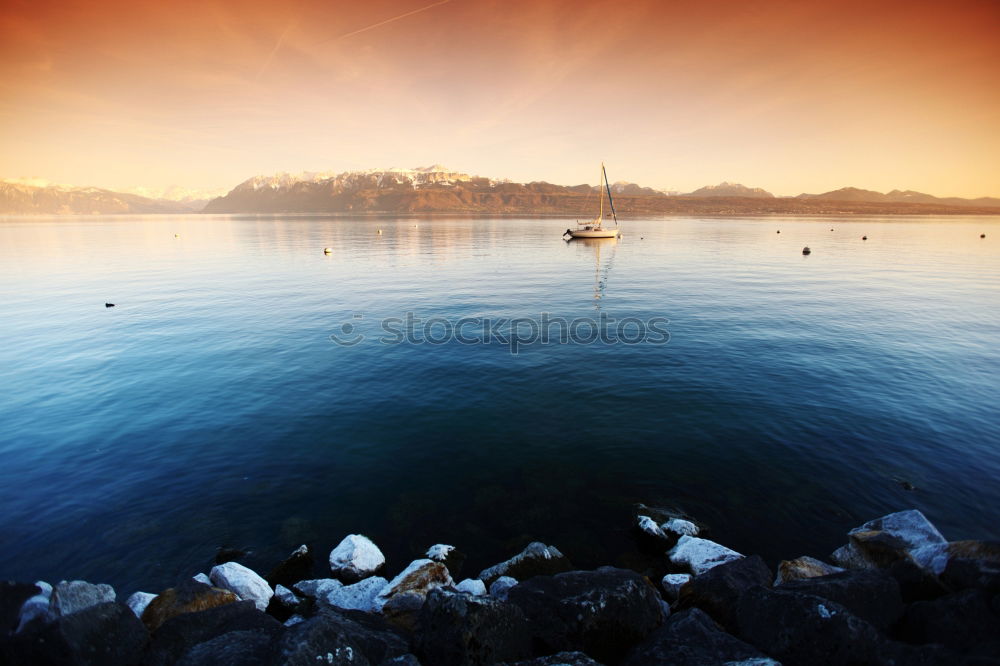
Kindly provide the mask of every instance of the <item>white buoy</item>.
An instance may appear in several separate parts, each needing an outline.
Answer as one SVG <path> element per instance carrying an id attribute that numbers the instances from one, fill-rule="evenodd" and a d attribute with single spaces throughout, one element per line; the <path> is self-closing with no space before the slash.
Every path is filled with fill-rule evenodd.
<path id="1" fill-rule="evenodd" d="M 174 234 L 175 239 L 176 238 L 178 238 L 181 236 L 178 234 Z"/>
<path id="2" fill-rule="evenodd" d="M 324 248 L 324 254 L 331 254 L 333 250 L 331 247 L 328 247 Z"/>
<path id="3" fill-rule="evenodd" d="M 383 233 L 381 229 L 378 229 L 377 232 L 378 235 L 382 235 L 382 233 Z"/>

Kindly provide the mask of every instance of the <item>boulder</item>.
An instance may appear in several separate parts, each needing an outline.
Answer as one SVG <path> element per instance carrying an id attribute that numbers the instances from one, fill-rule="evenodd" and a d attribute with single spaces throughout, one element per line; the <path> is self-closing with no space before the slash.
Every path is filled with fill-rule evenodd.
<path id="1" fill-rule="evenodd" d="M 382 618 L 357 611 L 347 611 L 331 608 L 323 608 L 313 617 L 287 628 L 275 649 L 275 662 L 289 666 L 314 666 L 318 663 L 358 666 L 379 665 L 409 653 L 407 642 L 402 635 L 387 624 Z"/>
<path id="2" fill-rule="evenodd" d="M 643 542 L 648 546 L 653 548 L 664 547 L 672 541 L 672 537 L 667 535 L 659 525 L 650 516 L 640 515 L 637 518 L 637 528 Z"/>
<path id="3" fill-rule="evenodd" d="M 512 604 L 489 597 L 483 597 L 437 588 L 429 593 L 418 618 L 415 646 L 416 655 L 425 663 L 446 666 L 464 666 L 493 664 L 503 661 L 512 661 L 531 656 L 531 642 L 526 618 L 520 608 Z"/>
<path id="4" fill-rule="evenodd" d="M 815 596 L 839 603 L 854 615 L 868 622 L 880 630 L 885 631 L 898 620 L 904 609 L 898 584 L 894 578 L 886 572 L 879 570 L 848 570 L 820 577 L 790 581 L 781 588 Z"/>
<path id="5" fill-rule="evenodd" d="M 735 632 L 737 628 L 736 606 L 739 599 L 748 589 L 758 586 L 770 587 L 772 577 L 771 572 L 760 556 L 755 555 L 723 563 L 693 578 L 681 589 L 678 601 L 678 609 L 697 607 L 704 611 L 731 633 Z"/>
<path id="6" fill-rule="evenodd" d="M 436 544 L 428 549 L 426 553 L 426 558 L 445 564 L 453 578 L 457 578 L 467 556 L 453 546 L 444 544 Z"/>
<path id="7" fill-rule="evenodd" d="M 379 612 L 388 623 L 395 628 L 407 634 L 411 634 L 416 631 L 420 612 L 427 598 L 423 595 L 412 593 L 401 593 L 388 599 Z"/>
<path id="8" fill-rule="evenodd" d="M 254 571 L 240 564 L 231 561 L 213 567 L 209 575 L 210 579 L 217 587 L 231 591 L 243 600 L 250 600 L 254 602 L 258 610 L 264 611 L 273 595 L 273 591 L 266 581 Z"/>
<path id="9" fill-rule="evenodd" d="M 483 596 L 488 593 L 484 582 L 478 579 L 464 579 L 455 586 L 455 589 L 460 592 L 463 592 L 477 596 Z"/>
<path id="10" fill-rule="evenodd" d="M 190 579 L 184 581 L 175 588 L 170 588 L 162 592 L 148 604 L 140 618 L 150 632 L 156 632 L 163 623 L 170 619 L 183 614 L 201 611 L 237 602 L 237 596 L 229 591 L 211 587 Z"/>
<path id="11" fill-rule="evenodd" d="M 434 588 L 455 584 L 450 576 L 447 568 L 441 563 L 426 559 L 421 559 L 413 562 L 381 589 L 374 602 L 375 609 L 381 609 L 392 597 L 405 594 L 424 597 Z"/>
<path id="12" fill-rule="evenodd" d="M 148 605 L 157 595 L 145 592 L 138 591 L 130 595 L 126 601 L 126 606 L 135 614 L 137 618 L 140 618 Z"/>
<path id="13" fill-rule="evenodd" d="M 669 664 L 673 666 L 707 666 L 717 664 L 751 664 L 755 666 L 781 666 L 754 647 L 726 633 L 709 616 L 699 609 L 693 608 L 672 615 L 666 622 L 629 651 L 622 663 L 623 666 L 647 666 L 655 664 Z"/>
<path id="14" fill-rule="evenodd" d="M 617 662 L 631 646 L 641 640 L 663 621 L 660 596 L 647 579 L 632 571 L 608 567 L 593 571 L 573 571 L 550 576 L 539 576 L 518 584 L 509 590 L 509 601 L 521 608 L 530 623 L 530 630 L 536 651 L 541 654 L 579 650 L 600 661 Z"/>
<path id="15" fill-rule="evenodd" d="M 833 601 L 787 589 L 784 585 L 776 588 L 756 587 L 748 590 L 740 598 L 737 608 L 739 632 L 738 637 L 788 666 L 818 664 L 837 666 L 852 664 L 879 664 L 884 640 L 875 627 L 850 613 L 847 609 Z"/>
<path id="16" fill-rule="evenodd" d="M 681 588 L 693 578 L 690 574 L 667 574 L 661 579 L 661 583 L 664 593 L 664 597 L 667 602 L 672 603 L 676 601 L 679 597 Z"/>
<path id="17" fill-rule="evenodd" d="M 52 592 L 50 609 L 54 614 L 63 616 L 71 614 L 99 604 L 116 601 L 115 590 L 108 584 L 93 584 L 80 580 L 76 581 L 62 581 L 55 586 Z"/>
<path id="18" fill-rule="evenodd" d="M 310 578 L 314 565 L 314 557 L 307 545 L 301 545 L 271 571 L 266 578 L 269 585 L 274 586 L 281 585 L 287 588 L 302 580 Z"/>
<path id="19" fill-rule="evenodd" d="M 40 591 L 23 602 L 19 610 L 16 632 L 20 633 L 33 622 L 37 621 L 43 623 L 50 622 L 54 617 L 51 607 L 52 586 L 43 581 L 37 581 L 34 586 Z"/>
<path id="20" fill-rule="evenodd" d="M 897 627 L 898 638 L 911 643 L 937 643 L 962 652 L 1000 655 L 1000 619 L 990 607 L 990 595 L 983 591 L 974 589 L 959 592 L 931 601 L 919 601 L 909 605 Z"/>
<path id="21" fill-rule="evenodd" d="M 706 572 L 712 568 L 721 564 L 742 558 L 742 554 L 709 540 L 685 535 L 680 538 L 674 548 L 668 553 L 668 557 L 673 564 L 687 568 L 696 576 Z"/>
<path id="22" fill-rule="evenodd" d="M 518 584 L 518 582 L 515 578 L 508 576 L 501 576 L 492 583 L 489 588 L 489 593 L 491 596 L 501 600 L 505 600 L 508 598 L 509 590 Z"/>
<path id="23" fill-rule="evenodd" d="M 944 584 L 956 590 L 973 589 L 980 589 L 996 595 L 1000 595 L 1000 563 L 987 559 L 952 558 L 948 563 L 940 578 Z"/>
<path id="24" fill-rule="evenodd" d="M 540 542 L 531 542 L 522 552 L 503 562 L 483 570 L 477 577 L 489 587 L 498 577 L 507 576 L 520 580 L 526 580 L 534 576 L 543 575 L 551 575 L 567 571 L 572 568 L 567 558 L 555 546 L 547 546 Z"/>
<path id="25" fill-rule="evenodd" d="M 198 573 L 192 577 L 192 579 L 203 584 L 211 586 L 212 584 L 210 579 L 208 575 L 204 573 Z"/>
<path id="26" fill-rule="evenodd" d="M 831 565 L 809 556 L 802 556 L 792 560 L 783 560 L 779 563 L 774 585 L 780 585 L 789 581 L 819 577 L 843 571 L 843 568 Z"/>
<path id="27" fill-rule="evenodd" d="M 312 579 L 297 582 L 293 585 L 293 589 L 298 593 L 306 597 L 317 599 L 324 597 L 332 591 L 343 587 L 343 583 L 335 579 Z"/>
<path id="28" fill-rule="evenodd" d="M 866 568 L 887 567 L 896 561 L 909 558 L 911 553 L 927 546 L 947 544 L 945 539 L 920 511 L 913 509 L 890 514 L 868 522 L 848 532 L 849 544 L 836 551 L 831 557 L 836 564 L 845 568 Z"/>
<path id="29" fill-rule="evenodd" d="M 331 552 L 329 558 L 329 564 L 334 576 L 348 583 L 353 583 L 372 575 L 385 565 L 385 557 L 376 545 L 365 536 L 355 534 L 346 536 Z"/>
<path id="30" fill-rule="evenodd" d="M 984 577 L 980 585 L 967 581 L 957 580 L 953 582 L 963 587 L 974 587 L 989 586 L 989 580 L 996 577 L 988 572 L 1000 570 L 1000 543 L 967 540 L 940 544 L 931 544 L 915 549 L 910 553 L 912 560 L 922 568 L 935 576 L 942 576 L 952 563 L 962 561 L 966 563 L 957 565 L 954 570 L 971 571 L 968 563 L 977 562 L 973 567 L 981 572 Z"/>
<path id="31" fill-rule="evenodd" d="M 560 652 L 555 654 L 498 666 L 602 666 L 584 653 L 577 651 L 570 652 Z"/>
<path id="32" fill-rule="evenodd" d="M 679 518 L 671 518 L 665 522 L 660 526 L 663 531 L 678 536 L 697 536 L 699 533 L 699 529 L 696 524 L 690 521 Z"/>
<path id="33" fill-rule="evenodd" d="M 293 591 L 280 584 L 278 584 L 275 589 L 274 594 L 274 599 L 282 605 L 288 608 L 294 608 L 298 606 L 301 600 Z"/>
<path id="34" fill-rule="evenodd" d="M 268 666 L 272 664 L 274 647 L 271 633 L 249 630 L 229 632 L 198 644 L 189 649 L 181 659 L 177 662 L 177 666 Z"/>
<path id="35" fill-rule="evenodd" d="M 273 617 L 258 611 L 253 601 L 236 601 L 228 604 L 194 612 L 181 613 L 165 621 L 153 635 L 149 648 L 143 663 L 147 666 L 164 666 L 177 663 L 195 646 L 232 632 L 253 632 L 267 635 L 270 641 L 276 641 L 285 628 Z"/>
<path id="36" fill-rule="evenodd" d="M 910 559 L 896 561 L 885 570 L 894 578 L 899 586 L 901 597 L 904 603 L 908 604 L 915 601 L 936 599 L 951 592 L 940 580 L 937 576 L 922 568 Z"/>
<path id="37" fill-rule="evenodd" d="M 376 609 L 376 600 L 379 594 L 384 590 L 388 583 L 385 578 L 374 576 L 362 580 L 354 584 L 330 589 L 316 597 L 317 603 L 322 606 L 332 606 L 344 609 L 349 609 L 372 612 Z"/>
<path id="38" fill-rule="evenodd" d="M 18 626 L 22 608 L 27 600 L 41 593 L 41 588 L 34 584 L 21 583 L 10 581 L 1 581 L 0 586 L 0 638 L 14 631 Z"/>

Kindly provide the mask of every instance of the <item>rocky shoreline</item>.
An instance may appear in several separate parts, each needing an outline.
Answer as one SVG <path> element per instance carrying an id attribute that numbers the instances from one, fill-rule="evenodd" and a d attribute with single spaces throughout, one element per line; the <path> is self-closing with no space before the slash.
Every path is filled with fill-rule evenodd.
<path id="1" fill-rule="evenodd" d="M 518 554 L 471 577 L 460 577 L 465 555 L 450 545 L 438 544 L 393 575 L 378 547 L 364 535 L 348 535 L 329 553 L 329 577 L 315 578 L 314 552 L 303 545 L 264 577 L 235 561 L 226 561 L 158 593 L 136 592 L 122 602 L 109 585 L 75 581 L 0 584 L 0 664 L 133 664 L 169 665 L 325 664 L 386 666 L 508 664 L 526 666 L 773 664 L 789 666 L 819 664 L 1000 664 L 1000 544 L 980 541 L 948 542 L 918 510 L 893 513 L 850 530 L 847 543 L 832 553 L 829 563 L 806 556 L 781 561 L 773 572 L 759 556 L 746 556 L 705 538 L 696 522 L 640 507 L 633 530 L 639 546 L 661 559 L 663 575 L 611 567 L 579 572 L 558 548 L 534 541 Z"/>

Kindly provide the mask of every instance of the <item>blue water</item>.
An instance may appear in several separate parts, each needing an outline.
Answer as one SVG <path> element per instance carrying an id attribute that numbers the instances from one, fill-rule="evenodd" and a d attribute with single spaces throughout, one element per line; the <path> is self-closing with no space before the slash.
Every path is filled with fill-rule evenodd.
<path id="1" fill-rule="evenodd" d="M 771 560 L 807 554 L 824 557 L 861 521 L 895 510 L 919 507 L 951 538 L 1000 538 L 1000 218 L 657 219 L 630 221 L 622 241 L 562 242 L 563 219 L 160 217 L 0 219 L 0 579 L 84 579 L 154 592 L 184 576 L 207 570 L 219 545 L 250 549 L 245 563 L 264 572 L 303 541 L 326 553 L 348 532 L 365 532 L 384 548 L 393 573 L 434 542 L 453 543 L 468 554 L 467 574 L 507 557 L 533 538 L 557 545 L 580 567 L 638 562 L 628 530 L 635 502 L 682 510 L 708 525 L 715 540 Z M 383 344 L 379 320 L 409 313 L 421 319 L 498 318 L 666 318 L 667 344 L 526 344 L 514 355 L 506 344 Z M 366 338 L 351 347 L 333 343 L 345 322 Z"/>

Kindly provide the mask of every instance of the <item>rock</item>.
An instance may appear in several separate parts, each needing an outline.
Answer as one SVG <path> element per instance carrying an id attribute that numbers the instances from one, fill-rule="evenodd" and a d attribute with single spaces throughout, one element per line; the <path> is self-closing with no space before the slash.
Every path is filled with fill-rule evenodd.
<path id="1" fill-rule="evenodd" d="M 145 592 L 138 591 L 130 595 L 126 601 L 126 606 L 135 614 L 137 618 L 140 618 L 148 605 L 157 595 Z"/>
<path id="2" fill-rule="evenodd" d="M 637 526 L 640 532 L 657 542 L 667 543 L 671 539 L 656 522 L 650 517 L 640 514 L 637 518 Z"/>
<path id="3" fill-rule="evenodd" d="M 430 547 L 426 552 L 426 558 L 435 561 L 444 563 L 451 552 L 455 551 L 455 547 L 451 545 L 441 544 L 437 544 Z"/>
<path id="4" fill-rule="evenodd" d="M 697 536 L 699 529 L 693 522 L 677 518 L 672 518 L 661 525 L 663 531 L 679 536 Z"/>
<path id="5" fill-rule="evenodd" d="M 556 654 L 499 666 L 602 666 L 582 652 L 574 651 L 572 652 L 560 652 Z"/>
<path id="6" fill-rule="evenodd" d="M 2 581 L 0 585 L 0 639 L 18 627 L 22 608 L 29 599 L 41 594 L 41 588 L 34 584 L 21 583 L 10 581 Z"/>
<path id="7" fill-rule="evenodd" d="M 675 602 L 678 598 L 682 587 L 689 582 L 693 577 L 689 574 L 667 574 L 662 578 L 661 582 L 664 592 L 664 598 L 670 603 Z"/>
<path id="8" fill-rule="evenodd" d="M 377 665 L 409 653 L 407 643 L 403 636 L 386 624 L 381 618 L 356 611 L 345 611 L 325 607 L 315 616 L 288 628 L 276 647 L 276 662 L 288 666 L 314 666 L 318 663 L 350 665 L 354 666 Z"/>
<path id="9" fill-rule="evenodd" d="M 912 550 L 910 554 L 913 561 L 921 567 L 934 575 L 941 576 L 947 568 L 950 562 L 957 560 L 976 560 L 996 566 L 1000 566 L 1000 543 L 970 540 L 939 544 L 937 543 L 923 546 Z"/>
<path id="10" fill-rule="evenodd" d="M 869 522 L 848 532 L 851 548 L 838 550 L 835 554 L 834 561 L 845 568 L 862 568 L 887 567 L 895 561 L 908 558 L 911 552 L 923 547 L 946 543 L 945 539 L 919 510 L 908 510 L 887 515 Z"/>
<path id="11" fill-rule="evenodd" d="M 681 537 L 675 547 L 669 551 L 668 557 L 673 564 L 689 568 L 692 573 L 697 576 L 718 565 L 745 557 L 741 554 L 709 540 L 685 535 Z"/>
<path id="12" fill-rule="evenodd" d="M 802 556 L 792 560 L 783 560 L 779 563 L 774 585 L 780 585 L 788 581 L 819 577 L 843 571 L 843 568 L 831 565 L 809 556 Z"/>
<path id="13" fill-rule="evenodd" d="M 49 623 L 54 617 L 51 607 L 52 586 L 43 581 L 37 581 L 34 586 L 41 591 L 24 602 L 19 611 L 16 633 L 20 633 L 34 621 Z"/>
<path id="14" fill-rule="evenodd" d="M 314 579 L 299 581 L 293 585 L 293 589 L 303 596 L 315 599 L 326 596 L 332 591 L 343 587 L 343 583 L 335 579 Z"/>
<path id="15" fill-rule="evenodd" d="M 897 627 L 897 633 L 902 640 L 912 643 L 937 643 L 964 652 L 984 650 L 986 654 L 1000 655 L 1000 618 L 990 609 L 990 596 L 982 590 L 966 590 L 931 601 L 920 601 L 909 605 Z"/>
<path id="16" fill-rule="evenodd" d="M 489 594 L 494 597 L 501 600 L 506 600 L 508 597 L 509 590 L 518 584 L 518 582 L 515 578 L 508 576 L 501 576 L 495 580 L 489 588 Z"/>
<path id="17" fill-rule="evenodd" d="M 758 586 L 770 587 L 772 577 L 771 572 L 759 555 L 755 555 L 722 563 L 695 577 L 681 589 L 677 607 L 681 609 L 696 607 L 704 611 L 729 632 L 734 634 L 737 629 L 736 607 L 739 599 L 748 589 Z"/>
<path id="18" fill-rule="evenodd" d="M 421 666 L 419 660 L 413 655 L 408 653 L 403 655 L 384 660 L 379 666 Z"/>
<path id="19" fill-rule="evenodd" d="M 88 606 L 57 618 L 49 625 L 35 625 L 8 643 L 0 654 L 0 662 L 13 664 L 138 664 L 141 659 L 149 637 L 143 625 L 130 609 L 118 602 L 110 601 Z"/>
<path id="20" fill-rule="evenodd" d="M 208 575 L 204 573 L 198 573 L 192 577 L 192 579 L 201 583 L 211 586 L 212 584 L 210 579 Z"/>
<path id="21" fill-rule="evenodd" d="M 411 634 L 416 631 L 420 612 L 426 600 L 426 596 L 415 593 L 402 593 L 392 597 L 382 606 L 380 613 L 390 625 L 399 630 Z"/>
<path id="22" fill-rule="evenodd" d="M 296 596 L 294 592 L 280 584 L 278 584 L 274 591 L 274 598 L 285 607 L 292 608 L 297 607 L 301 601 L 298 596 Z"/>
<path id="23" fill-rule="evenodd" d="M 669 664 L 673 666 L 703 666 L 729 664 L 752 664 L 756 666 L 781 666 L 778 662 L 771 659 L 752 646 L 726 633 L 706 614 L 697 607 L 673 614 L 663 625 L 655 630 L 625 656 L 622 666 L 648 666 L 654 664 Z"/>
<path id="24" fill-rule="evenodd" d="M 388 585 L 388 581 L 381 577 L 374 576 L 362 580 L 354 584 L 330 589 L 316 597 L 317 601 L 320 605 L 333 606 L 341 608 L 372 612 L 376 610 L 376 600 L 378 596 Z"/>
<path id="25" fill-rule="evenodd" d="M 65 616 L 102 603 L 112 602 L 116 600 L 115 590 L 108 584 L 93 584 L 80 580 L 67 582 L 63 580 L 55 586 L 52 592 L 50 610 L 57 615 Z"/>
<path id="26" fill-rule="evenodd" d="M 314 565 L 314 558 L 307 545 L 302 545 L 292 552 L 289 557 L 276 566 L 268 575 L 265 580 L 272 586 L 282 585 L 287 588 L 302 580 L 310 578 Z"/>
<path id="27" fill-rule="evenodd" d="M 444 544 L 437 544 L 427 549 L 426 558 L 443 563 L 447 567 L 452 578 L 457 579 L 461 571 L 466 558 L 465 554 L 457 549 L 453 546 Z"/>
<path id="28" fill-rule="evenodd" d="M 992 560 L 982 559 L 953 558 L 949 560 L 945 570 L 941 576 L 941 580 L 948 586 L 955 590 L 974 589 L 980 589 L 996 595 L 1000 595 L 1000 564 Z"/>
<path id="29" fill-rule="evenodd" d="M 526 618 L 520 608 L 510 603 L 487 597 L 478 597 L 463 593 L 437 589 L 429 593 L 419 616 L 415 652 L 424 663 L 446 666 L 461 666 L 493 664 L 502 661 L 511 661 L 531 656 L 531 642 Z"/>
<path id="30" fill-rule="evenodd" d="M 193 580 L 186 580 L 175 588 L 170 588 L 162 592 L 148 604 L 141 617 L 142 621 L 150 632 L 156 632 L 161 625 L 168 620 L 180 615 L 204 610 L 238 602 L 238 597 L 230 591 L 211 587 Z"/>
<path id="31" fill-rule="evenodd" d="M 218 547 L 215 559 L 216 565 L 219 565 L 240 559 L 247 555 L 247 551 L 239 549 L 226 547 Z"/>
<path id="32" fill-rule="evenodd" d="M 272 663 L 273 637 L 270 633 L 248 630 L 229 632 L 195 645 L 177 662 L 178 666 L 268 666 Z"/>
<path id="33" fill-rule="evenodd" d="M 285 627 L 289 627 L 299 623 L 305 621 L 305 617 L 301 615 L 295 614 L 288 618 L 283 624 Z"/>
<path id="34" fill-rule="evenodd" d="M 898 620 L 904 609 L 898 584 L 894 578 L 886 572 L 879 570 L 848 570 L 820 577 L 788 581 L 782 588 L 827 599 L 843 606 L 854 615 L 868 622 L 880 630 L 885 631 Z"/>
<path id="35" fill-rule="evenodd" d="M 849 543 L 834 551 L 830 556 L 831 561 L 838 566 L 845 569 L 857 569 L 874 568 L 877 566 L 869 561 L 858 549 L 853 543 Z"/>
<path id="36" fill-rule="evenodd" d="M 870 624 L 856 617 L 840 604 L 818 597 L 786 589 L 784 585 L 776 588 L 756 587 L 745 592 L 740 598 L 737 609 L 739 637 L 787 666 L 798 664 L 823 664 L 831 666 L 854 664 L 878 664 L 883 641 L 878 631 Z"/>
<path id="37" fill-rule="evenodd" d="M 566 557 L 555 546 L 547 546 L 540 542 L 531 542 L 522 552 L 503 562 L 483 570 L 478 576 L 487 586 L 491 586 L 496 579 L 502 576 L 507 576 L 520 580 L 526 580 L 534 576 L 543 575 L 551 575 L 567 571 L 572 568 Z"/>
<path id="38" fill-rule="evenodd" d="M 377 572 L 385 563 L 384 555 L 372 541 L 363 535 L 348 535 L 331 552 L 329 558 L 330 566 L 334 576 L 348 583 L 356 582 Z"/>
<path id="39" fill-rule="evenodd" d="M 213 567 L 210 573 L 210 578 L 217 587 L 231 591 L 243 600 L 253 600 L 258 610 L 264 611 L 273 595 L 273 591 L 266 581 L 255 572 L 248 568 L 235 562 L 228 562 Z"/>
<path id="40" fill-rule="evenodd" d="M 951 592 L 935 575 L 920 567 L 910 559 L 896 561 L 886 570 L 896 581 L 899 586 L 902 600 L 906 605 L 915 601 L 936 599 Z"/>
<path id="41" fill-rule="evenodd" d="M 455 589 L 460 592 L 465 592 L 477 596 L 482 596 L 488 593 L 484 582 L 478 579 L 464 579 L 455 586 Z"/>
<path id="42" fill-rule="evenodd" d="M 166 620 L 153 635 L 149 648 L 143 663 L 148 666 L 164 666 L 177 663 L 195 646 L 232 632 L 253 632 L 267 635 L 270 641 L 276 641 L 285 629 L 277 620 L 257 610 L 255 604 L 250 600 L 234 602 L 202 611 L 183 613 Z"/>
<path id="43" fill-rule="evenodd" d="M 387 584 L 377 596 L 375 602 L 375 608 L 380 609 L 394 596 L 402 594 L 409 594 L 424 597 L 434 588 L 454 584 L 447 569 L 443 564 L 427 559 L 420 559 L 413 562 Z"/>
<path id="44" fill-rule="evenodd" d="M 536 651 L 541 653 L 580 650 L 600 661 L 617 662 L 631 646 L 644 638 L 664 619 L 657 591 L 645 578 L 631 571 L 604 566 L 594 571 L 575 571 L 549 576 L 539 576 L 520 583 L 509 591 L 509 601 L 520 607 L 528 619 Z"/>

